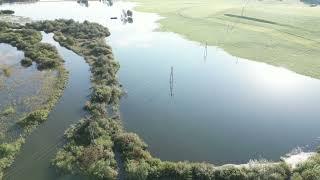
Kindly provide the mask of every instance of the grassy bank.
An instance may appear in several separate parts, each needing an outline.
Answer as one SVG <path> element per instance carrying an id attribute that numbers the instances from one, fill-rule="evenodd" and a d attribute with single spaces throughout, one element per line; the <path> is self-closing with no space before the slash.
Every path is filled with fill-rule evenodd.
<path id="1" fill-rule="evenodd" d="M 6 142 L 0 144 L 0 179 L 3 175 L 3 171 L 11 165 L 24 142 L 25 137 L 36 127 L 47 119 L 50 112 L 62 94 L 67 81 L 68 74 L 63 65 L 63 60 L 59 55 L 55 47 L 45 43 L 41 43 L 42 38 L 40 32 L 30 28 L 28 28 L 19 24 L 11 23 L 0 21 L 0 43 L 4 43 L 9 44 L 24 52 L 25 58 L 21 60 L 21 65 L 27 67 L 32 65 L 32 62 L 35 62 L 39 70 L 55 71 L 57 76 L 49 83 L 53 85 L 52 88 L 45 98 L 45 100 L 30 112 L 29 112 L 18 121 L 15 128 L 19 129 L 20 134 L 19 134 L 17 139 Z M 14 109 L 6 109 L 4 113 L 0 114 L 2 116 L 15 113 Z"/>
<path id="2" fill-rule="evenodd" d="M 166 18 L 160 20 L 161 27 L 160 30 L 176 32 L 191 40 L 220 47 L 231 54 L 239 57 L 262 62 L 277 66 L 283 67 L 301 74 L 316 78 L 320 78 L 320 63 L 317 59 L 320 55 L 319 47 L 320 37 L 320 14 L 319 7 L 312 7 L 296 1 L 290 0 L 277 1 L 275 0 L 266 1 L 216 0 L 200 0 L 196 1 L 190 0 L 131 0 L 139 3 L 137 10 L 147 12 L 157 13 Z"/>

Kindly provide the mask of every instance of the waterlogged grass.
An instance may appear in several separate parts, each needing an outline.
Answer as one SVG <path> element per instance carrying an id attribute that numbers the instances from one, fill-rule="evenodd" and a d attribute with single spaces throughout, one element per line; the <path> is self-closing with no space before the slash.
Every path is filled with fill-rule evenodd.
<path id="1" fill-rule="evenodd" d="M 316 78 L 320 78 L 320 61 L 317 60 L 320 55 L 319 47 L 320 37 L 320 12 L 319 7 L 311 7 L 298 1 L 288 0 L 279 1 L 275 0 L 266 1 L 264 0 L 260 1 L 256 0 L 252 1 L 230 0 L 200 0 L 196 1 L 192 0 L 131 0 L 140 3 L 136 10 L 147 12 L 157 13 L 166 18 L 160 20 L 160 30 L 176 32 L 191 40 L 220 47 L 232 55 L 283 67 L 301 74 Z"/>
<path id="2" fill-rule="evenodd" d="M 108 29 L 98 24 L 89 22 L 79 23 L 72 20 L 56 20 L 54 21 L 43 21 L 27 24 L 27 27 L 47 32 L 53 32 L 55 40 L 65 47 L 84 57 L 89 66 L 92 73 L 92 91 L 90 101 L 87 102 L 85 108 L 88 112 L 90 116 L 86 119 L 81 121 L 66 132 L 66 138 L 68 142 L 57 154 L 53 163 L 61 172 L 75 174 L 80 174 L 92 177 L 95 179 L 116 179 L 118 175 L 117 167 L 115 157 L 113 150 L 114 146 L 110 129 L 110 124 L 117 122 L 109 119 L 109 115 L 106 109 L 113 110 L 112 115 L 117 113 L 121 92 L 116 75 L 120 65 L 114 60 L 111 48 L 105 43 L 104 38 L 110 35 Z"/>
<path id="3" fill-rule="evenodd" d="M 8 116 L 14 114 L 13 118 L 20 118 L 15 126 L 1 129 L 1 135 L 10 134 L 12 130 L 18 129 L 15 133 L 16 138 L 5 137 L 5 138 L 0 145 L 0 172 L 1 178 L 4 170 L 12 164 L 16 155 L 24 142 L 24 138 L 36 127 L 47 119 L 48 115 L 60 97 L 66 84 L 68 74 L 63 65 L 63 61 L 59 55 L 55 47 L 48 44 L 42 43 L 40 42 L 42 38 L 39 31 L 29 28 L 19 24 L 11 23 L 0 21 L 0 43 L 6 43 L 11 45 L 24 52 L 25 58 L 21 61 L 21 65 L 28 66 L 32 65 L 32 60 L 37 64 L 37 69 L 55 72 L 50 74 L 55 74 L 53 78 L 43 78 L 46 80 L 51 82 L 44 82 L 40 89 L 37 91 L 41 94 L 36 94 L 42 99 L 30 97 L 29 99 L 18 99 L 23 101 L 26 106 L 22 109 L 32 109 L 32 111 L 27 112 L 27 114 L 22 117 L 16 113 L 14 107 L 9 107 L 2 112 L 0 118 L 1 120 L 6 119 L 4 116 Z M 8 96 L 13 92 L 9 88 L 9 92 Z M 13 101 L 18 101 L 17 99 L 9 99 Z M 33 107 L 27 107 L 32 105 L 37 104 Z"/>
<path id="4" fill-rule="evenodd" d="M 14 161 L 15 157 L 18 153 L 20 150 L 22 145 L 24 144 L 25 140 L 22 136 L 15 141 L 10 143 L 6 143 L 0 144 L 0 179 L 4 178 L 3 177 L 3 170 L 11 166 Z"/>
<path id="5" fill-rule="evenodd" d="M 7 116 L 11 114 L 14 114 L 15 112 L 15 108 L 13 106 L 9 106 L 3 110 L 4 111 L 0 113 L 1 116 Z"/>
<path id="6" fill-rule="evenodd" d="M 10 77 L 11 73 L 11 71 L 10 67 L 2 67 L 3 74 L 7 77 Z"/>

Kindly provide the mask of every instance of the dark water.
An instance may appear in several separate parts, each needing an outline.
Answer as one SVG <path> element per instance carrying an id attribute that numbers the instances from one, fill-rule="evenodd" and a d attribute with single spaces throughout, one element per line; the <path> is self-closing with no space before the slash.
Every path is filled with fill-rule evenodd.
<path id="1" fill-rule="evenodd" d="M 112 35 L 107 41 L 112 45 L 116 58 L 120 61 L 121 67 L 119 74 L 120 80 L 127 92 L 127 97 L 123 98 L 121 105 L 122 118 L 128 131 L 136 132 L 149 144 L 149 148 L 153 155 L 166 160 L 179 160 L 202 161 L 217 163 L 241 163 L 253 158 L 264 158 L 275 160 L 298 146 L 306 146 L 314 143 L 320 135 L 319 131 L 320 123 L 319 105 L 320 97 L 320 81 L 291 72 L 285 69 L 234 57 L 215 47 L 208 47 L 206 59 L 204 56 L 204 46 L 198 43 L 188 41 L 173 33 L 151 32 L 157 25 L 153 22 L 159 17 L 155 15 L 134 12 L 134 23 L 125 25 L 119 20 L 109 20 L 114 16 L 120 16 L 122 9 L 133 8 L 131 3 L 115 2 L 112 7 L 98 2 L 90 2 L 88 7 L 81 6 L 75 2 L 41 2 L 27 5 L 18 4 L 1 6 L 0 9 L 13 9 L 17 15 L 26 16 L 36 20 L 43 19 L 70 18 L 81 21 L 86 20 L 100 23 L 110 28 Z M 50 127 L 54 127 L 62 119 L 68 119 L 69 113 L 79 103 L 79 110 L 83 103 L 75 102 L 65 105 L 63 99 L 54 112 L 60 115 L 52 119 Z M 77 66 L 73 64 L 69 67 L 78 72 L 86 71 Z M 63 98 L 74 96 L 67 88 Z M 80 93 L 82 86 L 74 84 L 76 88 L 73 93 Z M 38 130 L 57 130 L 45 125 Z M 41 141 L 43 137 L 39 137 L 34 142 Z M 35 145 L 27 142 L 26 147 Z M 66 56 L 66 52 L 61 52 Z"/>
<path id="2" fill-rule="evenodd" d="M 26 138 L 26 142 L 13 165 L 5 174 L 5 179 L 22 180 L 35 180 L 78 179 L 82 179 L 79 177 L 71 177 L 59 176 L 51 166 L 50 163 L 58 149 L 63 143 L 62 135 L 69 126 L 84 117 L 84 113 L 82 108 L 89 93 L 90 83 L 90 74 L 88 65 L 85 62 L 83 58 L 70 51 L 60 46 L 52 40 L 52 35 L 43 34 L 43 42 L 51 43 L 55 45 L 65 61 L 66 68 L 69 72 L 69 79 L 67 87 L 66 87 L 63 95 L 53 110 L 49 115 L 48 120 L 35 130 L 31 135 Z"/>

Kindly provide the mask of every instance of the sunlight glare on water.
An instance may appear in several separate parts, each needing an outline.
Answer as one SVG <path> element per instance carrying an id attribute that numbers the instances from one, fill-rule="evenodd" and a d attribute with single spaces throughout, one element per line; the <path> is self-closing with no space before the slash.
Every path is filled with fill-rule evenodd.
<path id="1" fill-rule="evenodd" d="M 301 77 L 297 76 L 295 76 L 295 73 L 286 69 L 281 67 L 277 68 L 275 68 L 272 66 L 263 66 L 265 67 L 261 68 L 252 69 L 252 75 L 255 76 L 256 80 L 256 84 L 257 83 L 265 88 L 272 90 L 281 91 L 286 91 L 286 92 L 294 90 L 298 88 L 302 85 Z"/>

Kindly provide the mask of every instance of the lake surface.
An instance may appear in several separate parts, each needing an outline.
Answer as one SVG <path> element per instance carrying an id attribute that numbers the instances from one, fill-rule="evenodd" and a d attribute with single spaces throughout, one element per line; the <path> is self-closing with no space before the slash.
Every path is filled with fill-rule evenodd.
<path id="1" fill-rule="evenodd" d="M 182 160 L 211 162 L 216 164 L 227 163 L 243 163 L 254 158 L 265 158 L 271 160 L 276 160 L 293 149 L 301 146 L 308 150 L 312 150 L 318 143 L 320 120 L 319 106 L 320 96 L 320 81 L 291 72 L 285 69 L 234 57 L 216 47 L 208 47 L 205 59 L 205 47 L 199 43 L 189 41 L 174 33 L 162 32 L 152 32 L 158 26 L 155 22 L 159 17 L 155 14 L 150 14 L 134 12 L 133 24 L 109 19 L 114 16 L 120 17 L 122 9 L 133 9 L 133 4 L 116 1 L 112 7 L 100 2 L 90 2 L 88 7 L 72 2 L 42 2 L 30 4 L 23 4 L 1 5 L 0 9 L 11 9 L 15 11 L 16 15 L 29 17 L 36 20 L 63 18 L 72 18 L 79 21 L 87 20 L 99 23 L 108 27 L 112 35 L 106 40 L 113 48 L 115 55 L 121 66 L 119 73 L 119 78 L 127 93 L 121 104 L 121 115 L 127 130 L 139 134 L 147 143 L 152 154 L 164 160 Z M 74 104 L 63 105 L 63 98 L 59 104 L 63 107 L 59 113 L 60 119 L 67 113 L 70 107 L 76 105 L 82 106 L 83 102 L 73 102 Z M 78 83 L 88 82 L 87 76 L 77 78 Z M 72 65 L 75 71 L 84 71 L 80 67 Z M 51 122 L 54 127 L 54 119 Z"/>

